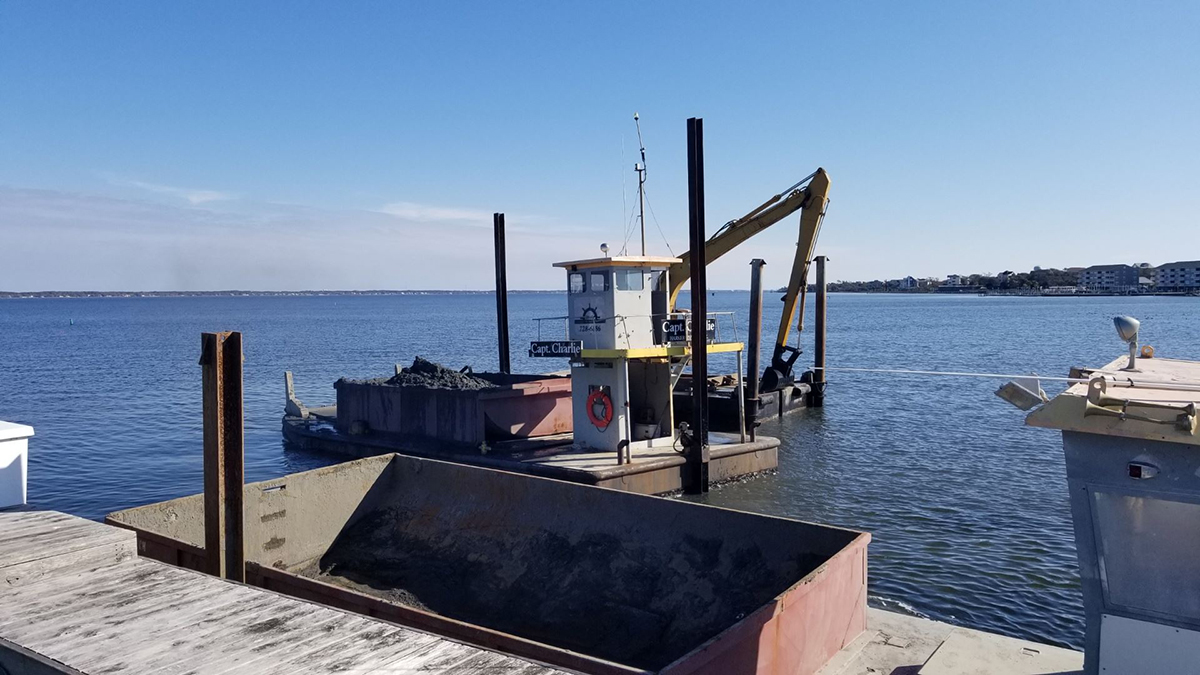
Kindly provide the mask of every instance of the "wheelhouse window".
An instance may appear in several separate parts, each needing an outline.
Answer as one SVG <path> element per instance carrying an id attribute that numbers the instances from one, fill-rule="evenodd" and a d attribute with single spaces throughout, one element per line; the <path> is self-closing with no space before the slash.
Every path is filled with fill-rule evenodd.
<path id="1" fill-rule="evenodd" d="M 601 292 L 609 290 L 609 279 L 608 272 L 604 271 L 599 272 L 590 272 L 590 291 L 595 292 Z"/>
<path id="2" fill-rule="evenodd" d="M 569 274 L 569 294 L 575 294 L 582 293 L 586 290 L 584 278 L 584 274 L 577 272 L 573 272 Z"/>
<path id="3" fill-rule="evenodd" d="M 639 269 L 633 270 L 620 270 L 615 272 L 615 280 L 617 290 L 628 291 L 640 291 L 644 289 L 644 275 L 643 271 Z"/>

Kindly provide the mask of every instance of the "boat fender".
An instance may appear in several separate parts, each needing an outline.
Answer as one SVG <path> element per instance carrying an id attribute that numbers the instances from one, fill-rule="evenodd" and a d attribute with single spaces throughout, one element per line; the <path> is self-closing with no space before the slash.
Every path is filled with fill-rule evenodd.
<path id="1" fill-rule="evenodd" d="M 587 400 L 587 410 L 588 418 L 598 430 L 604 431 L 611 422 L 613 415 L 613 407 L 611 399 L 604 388 L 596 388 L 589 396 Z M 602 407 L 602 413 L 598 416 L 596 410 L 598 405 Z"/>
<path id="2" fill-rule="evenodd" d="M 1153 358 L 1155 353 L 1154 348 L 1150 345 L 1144 345 L 1141 349 L 1140 354 L 1142 358 Z"/>

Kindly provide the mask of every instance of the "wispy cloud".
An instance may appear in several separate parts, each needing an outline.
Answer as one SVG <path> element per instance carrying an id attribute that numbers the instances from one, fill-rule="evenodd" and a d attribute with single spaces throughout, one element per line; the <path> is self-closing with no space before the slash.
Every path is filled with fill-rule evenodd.
<path id="1" fill-rule="evenodd" d="M 41 189 L 0 187 L 0 235 L 5 261 L 0 266 L 0 290 L 77 289 L 164 289 L 489 288 L 492 283 L 492 234 L 478 225 L 481 212 L 464 209 L 435 209 L 413 218 L 371 210 L 268 203 L 242 199 L 216 204 L 175 203 L 171 200 L 135 199 Z M 582 238 L 573 232 L 539 232 L 514 229 L 509 232 L 510 288 L 559 288 L 561 272 L 549 263 L 579 256 L 579 251 L 594 251 L 596 237 Z"/>
<path id="2" fill-rule="evenodd" d="M 237 195 L 216 190 L 178 187 L 159 184 L 117 176 L 105 174 L 105 178 L 111 184 L 119 186 L 131 187 L 158 194 L 163 194 L 180 198 L 194 205 L 234 199 Z"/>
<path id="3" fill-rule="evenodd" d="M 437 222 L 452 222 L 468 224 L 490 225 L 492 221 L 492 213 L 480 210 L 455 207 L 448 207 L 429 205 L 403 201 L 389 203 L 374 210 L 407 220 L 430 223 Z"/>
<path id="4" fill-rule="evenodd" d="M 419 223 L 433 226 L 448 225 L 491 228 L 493 223 L 493 211 L 463 207 L 434 205 L 405 201 L 389 202 L 381 207 L 367 208 L 368 212 L 388 215 L 403 223 Z M 508 212 L 506 216 L 507 222 L 507 229 L 510 233 L 519 232 L 537 232 L 549 236 L 565 235 L 569 236 L 588 229 L 569 224 L 565 225 L 560 223 L 554 218 L 542 215 Z M 552 232 L 548 233 L 548 225 L 554 225 Z"/>

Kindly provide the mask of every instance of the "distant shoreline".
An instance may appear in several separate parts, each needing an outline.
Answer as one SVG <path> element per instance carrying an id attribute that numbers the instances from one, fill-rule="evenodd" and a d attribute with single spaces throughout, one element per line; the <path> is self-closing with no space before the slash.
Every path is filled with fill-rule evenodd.
<path id="1" fill-rule="evenodd" d="M 0 291 L 0 299 L 69 299 L 92 298 L 147 298 L 230 297 L 342 297 L 470 295 L 494 295 L 493 290 L 341 290 L 319 291 L 257 291 L 230 290 L 226 291 L 36 291 L 22 292 Z M 1177 296 L 1188 297 L 1188 293 L 1170 292 L 1120 295 L 1113 293 L 1086 293 L 1070 294 L 998 293 L 994 292 L 944 293 L 901 291 L 844 291 L 829 291 L 832 294 L 956 297 L 985 295 L 995 297 L 1097 297 Z M 510 290 L 509 295 L 565 294 L 565 290 Z M 709 293 L 749 293 L 748 289 L 712 289 Z M 766 293 L 779 294 L 781 290 L 767 290 Z"/>
<path id="2" fill-rule="evenodd" d="M 167 298 L 190 297 L 309 297 L 332 296 L 369 296 L 483 294 L 491 295 L 495 292 L 491 290 L 315 290 L 291 291 L 226 290 L 220 291 L 30 291 L 24 292 L 0 291 L 0 299 L 89 298 Z M 540 290 L 510 290 L 509 294 L 557 293 L 566 291 Z"/>
<path id="3" fill-rule="evenodd" d="M 24 292 L 0 291 L 0 299 L 60 299 L 83 298 L 169 298 L 192 297 L 312 297 L 335 296 L 404 296 L 437 295 L 494 295 L 494 290 L 329 290 L 273 291 L 237 290 L 209 291 L 28 291 Z M 532 294 L 565 294 L 566 290 L 508 290 L 509 295 Z M 741 289 L 711 289 L 710 292 L 749 292 Z"/>

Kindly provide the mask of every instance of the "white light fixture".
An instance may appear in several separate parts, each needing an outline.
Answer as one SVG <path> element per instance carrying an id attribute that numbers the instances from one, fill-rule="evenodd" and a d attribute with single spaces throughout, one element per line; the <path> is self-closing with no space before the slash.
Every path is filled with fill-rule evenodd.
<path id="1" fill-rule="evenodd" d="M 1135 318 L 1128 316 L 1118 316 L 1113 319 L 1114 325 L 1121 340 L 1127 343 L 1129 347 L 1129 362 L 1124 370 L 1132 371 L 1136 369 L 1136 357 L 1138 345 L 1138 337 L 1140 326 L 1140 322 Z"/>

